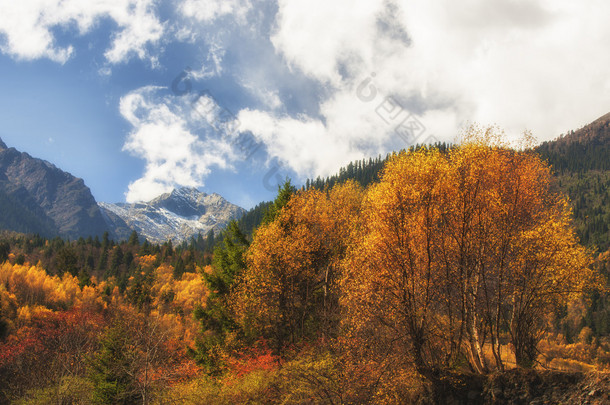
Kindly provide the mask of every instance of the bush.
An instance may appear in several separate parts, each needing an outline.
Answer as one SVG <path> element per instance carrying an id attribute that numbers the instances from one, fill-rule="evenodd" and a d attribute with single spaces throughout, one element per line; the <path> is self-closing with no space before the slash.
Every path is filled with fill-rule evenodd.
<path id="1" fill-rule="evenodd" d="M 30 390 L 21 398 L 13 403 L 17 405 L 46 405 L 50 403 L 78 405 L 92 404 L 93 399 L 91 394 L 93 387 L 92 383 L 86 379 L 78 377 L 63 377 L 60 381 L 58 386 Z"/>

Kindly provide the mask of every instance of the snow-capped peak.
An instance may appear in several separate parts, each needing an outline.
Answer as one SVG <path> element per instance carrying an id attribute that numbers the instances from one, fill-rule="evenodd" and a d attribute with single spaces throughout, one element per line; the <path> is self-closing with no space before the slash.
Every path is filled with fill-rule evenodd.
<path id="1" fill-rule="evenodd" d="M 227 201 L 218 194 L 207 194 L 191 187 L 183 187 L 164 194 L 146 203 L 128 204 L 118 203 L 120 204 L 99 203 L 100 206 L 109 225 L 115 229 L 123 229 L 123 232 L 117 232 L 119 238 L 126 238 L 133 229 L 153 243 L 162 243 L 170 239 L 179 243 L 199 233 L 205 234 L 212 229 L 216 231 L 224 228 L 231 219 L 238 219 L 245 213 L 243 209 Z"/>

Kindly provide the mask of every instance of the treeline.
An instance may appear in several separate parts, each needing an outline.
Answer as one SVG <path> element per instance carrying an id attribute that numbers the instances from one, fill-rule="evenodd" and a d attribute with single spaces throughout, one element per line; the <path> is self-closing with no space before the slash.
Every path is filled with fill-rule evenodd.
<path id="1" fill-rule="evenodd" d="M 546 142 L 540 145 L 537 149 L 541 156 L 551 164 L 556 172 L 560 174 L 569 173 L 581 173 L 589 171 L 609 171 L 610 169 L 610 135 L 610 121 L 603 118 L 577 131 L 573 131 L 555 140 Z"/>
<path id="2" fill-rule="evenodd" d="M 333 187 L 348 180 L 352 180 L 365 187 L 379 180 L 379 173 L 392 154 L 387 154 L 385 157 L 379 156 L 375 158 L 364 159 L 357 161 L 351 162 L 346 166 L 339 169 L 339 173 L 325 178 L 319 177 L 315 179 L 306 179 L 305 183 L 301 188 L 305 190 L 313 189 L 322 190 Z M 251 236 L 256 228 L 262 223 L 266 213 L 274 202 L 261 202 L 247 212 L 237 222 L 240 229 L 245 235 Z M 432 146 L 443 152 L 447 151 L 451 146 L 446 143 L 437 143 Z M 418 150 L 425 146 L 417 144 L 407 149 L 410 151 Z M 221 239 L 217 239 L 217 243 L 221 243 Z"/>
<path id="3" fill-rule="evenodd" d="M 252 235 L 254 231 L 263 221 L 263 219 L 270 206 L 272 205 L 272 202 L 261 202 L 251 209 L 246 212 L 237 222 L 240 229 L 245 235 Z M 222 238 L 217 239 L 217 244 L 220 244 Z"/>
<path id="4" fill-rule="evenodd" d="M 337 184 L 343 183 L 348 180 L 352 180 L 364 187 L 379 181 L 379 174 L 385 164 L 393 154 L 387 154 L 385 157 L 379 156 L 375 158 L 364 159 L 350 163 L 345 167 L 340 168 L 338 174 L 324 178 L 318 177 L 314 180 L 307 179 L 303 188 L 306 190 L 313 188 L 320 190 L 327 188 L 331 188 Z M 411 152 L 419 150 L 423 148 L 433 147 L 444 153 L 449 150 L 450 144 L 444 143 L 436 143 L 432 145 L 423 145 L 417 144 L 412 146 L 406 150 L 402 150 L 398 152 L 410 151 Z"/>
<path id="5" fill-rule="evenodd" d="M 204 237 L 200 234 L 195 238 L 174 247 L 171 240 L 161 245 L 151 244 L 145 239 L 141 242 L 135 230 L 127 241 L 116 242 L 110 239 L 107 232 L 100 238 L 96 237 L 80 238 L 75 241 L 65 240 L 59 237 L 48 239 L 36 234 L 25 235 L 12 232 L 4 232 L 0 237 L 0 263 L 6 260 L 10 257 L 15 264 L 22 265 L 27 262 L 33 265 L 39 264 L 51 275 L 61 275 L 68 273 L 79 278 L 82 285 L 88 284 L 92 275 L 99 280 L 105 280 L 111 277 L 115 278 L 122 292 L 126 288 L 128 279 L 134 275 L 137 269 L 136 257 L 150 255 L 156 256 L 157 265 L 163 264 L 173 265 L 175 278 L 180 278 L 184 272 L 194 272 L 197 266 L 204 266 L 210 264 L 215 243 L 215 237 L 213 229 Z"/>
<path id="6" fill-rule="evenodd" d="M 534 149 L 546 161 L 552 166 L 557 182 L 558 188 L 569 197 L 573 208 L 577 233 L 582 243 L 603 252 L 610 248 L 610 154 L 610 122 L 601 121 L 590 125 L 576 132 L 572 132 L 553 141 L 545 142 Z M 303 187 L 306 190 L 313 188 L 320 190 L 351 179 L 364 187 L 379 180 L 378 174 L 388 159 L 389 155 L 385 157 L 372 158 L 353 162 L 340 169 L 338 174 L 325 178 L 307 179 Z M 240 229 L 247 235 L 251 235 L 256 227 L 261 223 L 264 213 L 271 203 L 263 202 L 247 212 L 239 222 Z M 443 142 L 432 145 L 444 153 L 452 146 Z M 412 151 L 420 149 L 423 145 L 416 145 L 408 149 Z"/>

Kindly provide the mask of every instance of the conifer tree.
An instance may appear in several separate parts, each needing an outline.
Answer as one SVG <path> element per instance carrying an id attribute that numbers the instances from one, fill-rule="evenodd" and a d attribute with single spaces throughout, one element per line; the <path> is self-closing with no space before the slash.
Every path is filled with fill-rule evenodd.
<path id="1" fill-rule="evenodd" d="M 223 368 L 222 353 L 226 348 L 228 335 L 239 334 L 228 300 L 230 294 L 239 276 L 245 268 L 244 254 L 250 244 L 239 228 L 236 221 L 231 221 L 224 233 L 223 245 L 217 247 L 214 252 L 214 260 L 211 273 L 204 273 L 203 277 L 210 292 L 207 299 L 205 308 L 200 308 L 195 311 L 195 316 L 200 322 L 203 333 L 203 337 L 198 341 L 195 351 L 195 357 L 199 364 L 203 366 L 207 373 L 214 375 L 221 373 Z"/>
<path id="2" fill-rule="evenodd" d="M 106 331 L 101 341 L 101 348 L 92 360 L 90 367 L 90 377 L 94 384 L 93 397 L 95 402 L 99 404 L 136 404 L 141 402 L 141 397 L 138 390 L 137 384 L 132 373 L 130 372 L 131 366 L 129 359 L 129 351 L 128 332 L 119 322 Z"/>

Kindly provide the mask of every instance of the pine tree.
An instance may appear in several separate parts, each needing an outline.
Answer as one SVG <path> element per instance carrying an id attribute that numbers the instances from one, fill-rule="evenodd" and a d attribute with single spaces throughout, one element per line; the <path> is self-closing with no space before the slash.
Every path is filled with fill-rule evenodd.
<path id="1" fill-rule="evenodd" d="M 129 238 L 128 243 L 131 246 L 139 246 L 139 238 L 137 232 L 134 230 L 131 234 Z"/>
<path id="2" fill-rule="evenodd" d="M 130 349 L 129 338 L 129 333 L 122 324 L 117 323 L 106 331 L 101 341 L 101 348 L 91 361 L 90 370 L 90 377 L 94 384 L 93 397 L 95 402 L 99 404 L 136 404 L 141 402 L 141 396 L 138 390 L 137 383 L 131 371 L 131 366 L 129 358 Z"/>
<path id="3" fill-rule="evenodd" d="M 283 185 L 278 187 L 278 195 L 265 214 L 262 222 L 263 224 L 268 223 L 274 220 L 277 216 L 283 207 L 287 204 L 294 193 L 295 193 L 296 189 L 291 183 L 290 179 L 287 179 Z"/>
<path id="4" fill-rule="evenodd" d="M 182 258 L 183 257 L 179 257 L 174 265 L 173 276 L 174 279 L 179 280 L 185 272 L 186 270 L 185 264 Z"/>
<path id="5" fill-rule="evenodd" d="M 78 274 L 78 258 L 73 247 L 71 245 L 67 245 L 58 251 L 55 263 L 56 267 L 59 271 L 63 273 L 67 272 L 75 276 Z"/>
<path id="6" fill-rule="evenodd" d="M 230 310 L 228 299 L 237 279 L 245 268 L 245 260 L 244 256 L 249 244 L 245 236 L 241 231 L 236 221 L 231 221 L 224 232 L 223 245 L 216 248 L 214 252 L 214 260 L 211 274 L 204 273 L 203 276 L 210 292 L 207 299 L 205 308 L 198 308 L 195 312 L 195 316 L 200 322 L 203 336 L 197 343 L 194 353 L 195 358 L 209 375 L 219 375 L 223 369 L 222 354 L 224 350 L 231 349 L 226 347 L 227 338 L 228 334 L 239 334 L 238 327 Z"/>
<path id="7" fill-rule="evenodd" d="M 8 260 L 8 256 L 10 252 L 10 247 L 9 243 L 5 242 L 1 242 L 3 243 L 0 243 L 0 264 Z"/>

